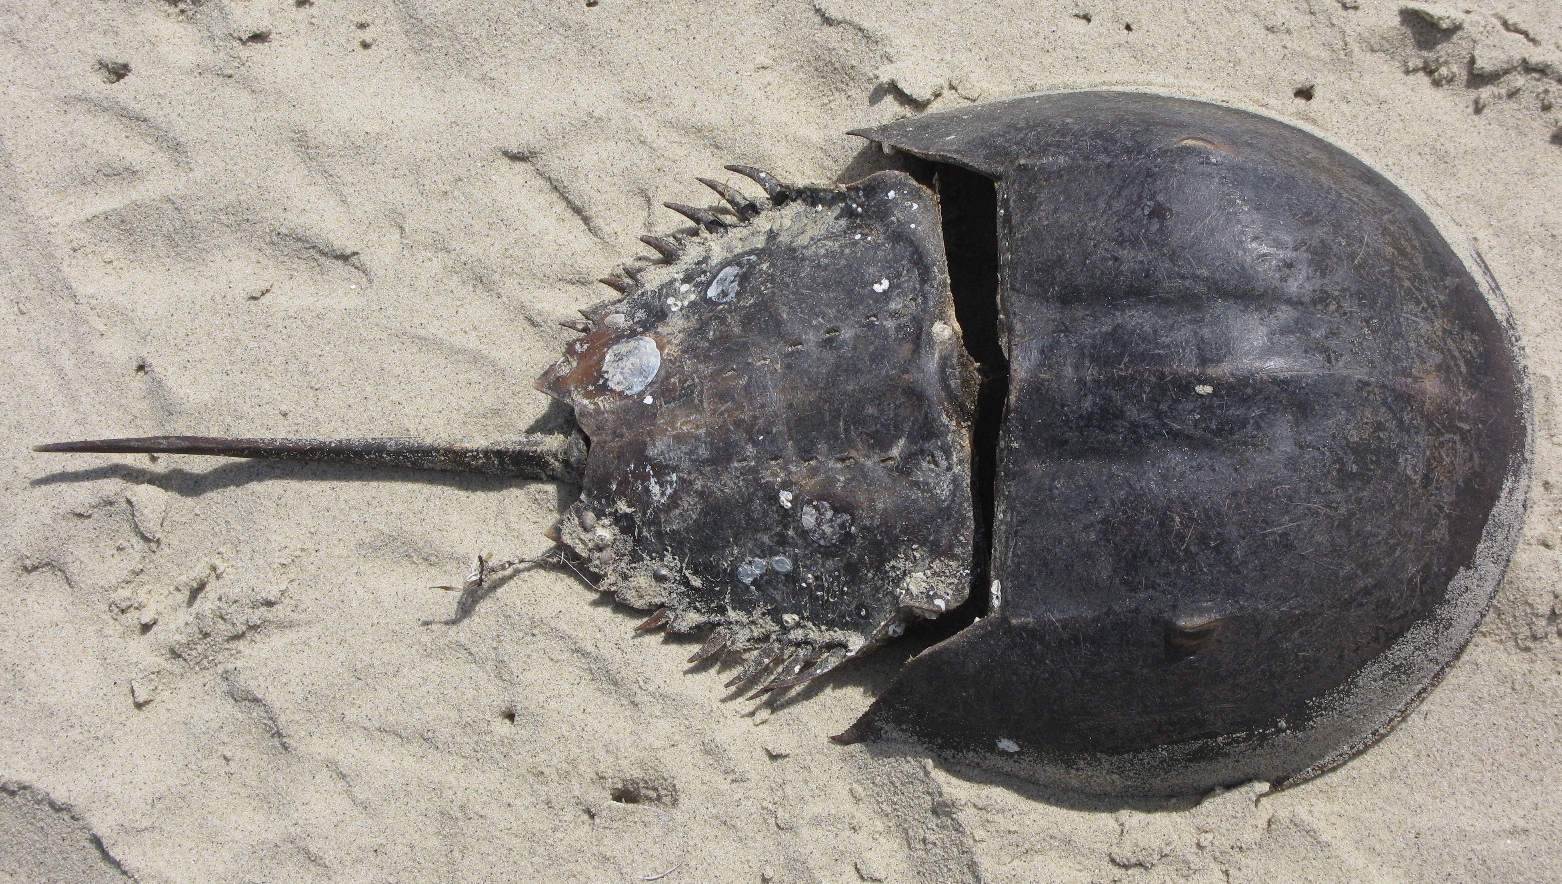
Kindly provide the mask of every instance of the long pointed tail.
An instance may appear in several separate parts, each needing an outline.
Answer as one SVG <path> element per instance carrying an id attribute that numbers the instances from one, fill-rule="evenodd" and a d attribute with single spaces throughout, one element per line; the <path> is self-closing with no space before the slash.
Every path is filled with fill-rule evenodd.
<path id="1" fill-rule="evenodd" d="M 457 440 L 432 442 L 400 438 L 345 439 L 339 440 L 241 438 L 235 439 L 195 436 L 164 436 L 78 441 L 37 445 L 32 449 L 39 452 L 188 454 L 342 464 L 481 474 L 558 481 L 578 481 L 583 470 L 587 446 L 584 436 L 578 432 L 527 435 L 518 439 L 495 442 Z"/>

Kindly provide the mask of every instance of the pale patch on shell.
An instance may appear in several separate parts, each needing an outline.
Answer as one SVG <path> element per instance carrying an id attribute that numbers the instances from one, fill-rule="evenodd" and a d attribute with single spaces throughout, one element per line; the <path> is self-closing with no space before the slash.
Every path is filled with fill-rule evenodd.
<path id="1" fill-rule="evenodd" d="M 800 520 L 805 533 L 815 542 L 825 546 L 833 545 L 841 541 L 852 529 L 850 514 L 836 512 L 827 501 L 814 501 L 804 505 L 801 511 Z"/>
<path id="2" fill-rule="evenodd" d="M 606 353 L 603 365 L 603 376 L 607 387 L 616 392 L 631 396 L 642 392 L 656 376 L 661 366 L 661 353 L 654 339 L 642 335 L 615 344 Z"/>
<path id="3" fill-rule="evenodd" d="M 664 503 L 670 498 L 677 485 L 678 477 L 676 473 L 667 477 L 665 482 L 660 481 L 653 473 L 650 477 L 647 487 L 653 501 L 659 504 Z"/>
<path id="4" fill-rule="evenodd" d="M 706 297 L 714 303 L 728 303 L 734 300 L 738 293 L 741 282 L 742 273 L 754 259 L 747 258 L 723 268 L 718 272 L 706 290 Z"/>
<path id="5" fill-rule="evenodd" d="M 769 566 L 765 559 L 752 557 L 745 560 L 737 566 L 736 573 L 739 581 L 747 585 L 751 584 L 766 572 Z"/>

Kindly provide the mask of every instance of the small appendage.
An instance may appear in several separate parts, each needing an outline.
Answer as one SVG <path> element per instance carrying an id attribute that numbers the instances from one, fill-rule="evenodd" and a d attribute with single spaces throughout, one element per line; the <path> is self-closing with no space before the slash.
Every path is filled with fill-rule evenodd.
<path id="1" fill-rule="evenodd" d="M 787 201 L 792 195 L 791 189 L 777 179 L 770 173 L 754 167 L 742 165 L 726 165 L 725 169 L 749 178 L 759 184 L 766 192 L 772 203 L 777 206 L 781 205 Z"/>
<path id="2" fill-rule="evenodd" d="M 456 592 L 469 592 L 480 591 L 486 588 L 487 577 L 490 570 L 485 556 L 478 555 L 472 570 L 461 586 L 445 585 L 434 586 L 430 588 Z"/>
<path id="3" fill-rule="evenodd" d="M 691 656 L 687 662 L 691 664 L 697 664 L 725 651 L 728 641 L 726 636 L 718 631 L 712 634 L 696 653 Z"/>
<path id="4" fill-rule="evenodd" d="M 774 690 L 800 683 L 800 676 L 806 671 L 823 655 L 823 650 L 807 649 L 798 652 L 790 657 L 774 675 L 770 681 L 751 694 L 748 699 L 756 699 Z"/>
<path id="5" fill-rule="evenodd" d="M 762 210 L 760 204 L 750 199 L 739 191 L 722 182 L 707 178 L 697 177 L 697 181 L 714 191 L 731 207 L 741 220 L 747 222 L 758 216 Z"/>
<path id="6" fill-rule="evenodd" d="M 724 687 L 731 688 L 745 685 L 769 668 L 782 654 L 784 649 L 780 644 L 774 643 L 758 651 L 745 665 L 740 672 L 726 683 Z"/>
<path id="7" fill-rule="evenodd" d="M 669 608 L 661 607 L 643 622 L 636 626 L 633 631 L 638 633 L 653 631 L 665 625 L 670 617 Z"/>
<path id="8" fill-rule="evenodd" d="M 829 739 L 838 745 L 846 746 L 853 745 L 862 741 L 863 737 L 855 727 L 851 727 L 839 734 L 830 736 Z"/>
<path id="9" fill-rule="evenodd" d="M 850 656 L 844 648 L 836 648 L 829 651 L 810 667 L 793 678 L 772 686 L 776 689 L 781 689 L 808 682 L 832 671 L 844 663 Z"/>
<path id="10" fill-rule="evenodd" d="M 706 230 L 711 233 L 717 233 L 729 227 L 727 222 L 708 211 L 678 203 L 667 202 L 662 205 L 667 208 L 684 216 Z"/>
<path id="11" fill-rule="evenodd" d="M 675 262 L 679 257 L 681 253 L 673 243 L 661 237 L 649 235 L 639 236 L 640 241 L 657 252 L 665 263 Z"/>
<path id="12" fill-rule="evenodd" d="M 481 555 L 477 556 L 474 566 L 462 586 L 440 585 L 431 588 L 448 591 L 468 593 L 485 593 L 489 587 L 489 578 L 526 565 L 534 565 L 557 566 L 564 563 L 557 548 L 541 556 L 517 558 L 491 564 L 486 557 Z"/>

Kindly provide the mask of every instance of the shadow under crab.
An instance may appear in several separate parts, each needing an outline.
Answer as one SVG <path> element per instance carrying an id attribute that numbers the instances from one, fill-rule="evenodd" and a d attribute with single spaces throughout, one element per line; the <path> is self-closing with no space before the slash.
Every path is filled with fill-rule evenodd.
<path id="1" fill-rule="evenodd" d="M 1386 732 L 1455 659 L 1487 608 L 1517 539 L 1529 477 L 1528 407 L 1518 351 L 1490 278 L 1473 274 L 1414 201 L 1355 157 L 1299 129 L 1231 108 L 1151 95 L 1094 92 L 1028 96 L 918 117 L 859 134 L 925 161 L 923 180 L 892 170 L 837 188 L 791 186 L 750 167 L 731 167 L 765 189 L 758 199 L 711 180 L 724 210 L 672 206 L 695 223 L 695 235 L 644 239 L 664 259 L 607 281 L 626 295 L 568 324 L 583 334 L 539 385 L 573 409 L 576 431 L 503 444 L 155 438 L 41 445 L 51 451 L 195 453 L 348 462 L 580 481 L 581 495 L 556 526 L 560 549 L 622 601 L 654 612 L 644 626 L 711 633 L 694 660 L 734 651 L 751 655 L 733 683 L 774 690 L 801 684 L 966 601 L 974 581 L 979 620 L 912 660 L 843 739 L 911 740 L 949 758 L 1072 792 L 1128 796 L 1188 794 L 1253 778 L 1294 784 L 1343 761 Z M 986 239 L 996 241 L 975 281 L 959 266 L 952 296 L 944 246 Z"/>

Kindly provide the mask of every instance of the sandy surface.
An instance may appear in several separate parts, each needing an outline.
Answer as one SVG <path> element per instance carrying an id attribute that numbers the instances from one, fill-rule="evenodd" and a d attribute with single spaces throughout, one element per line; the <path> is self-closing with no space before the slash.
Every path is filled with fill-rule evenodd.
<path id="1" fill-rule="evenodd" d="M 9 1 L 0 8 L 0 280 L 4 354 L 0 614 L 0 881 L 287 881 L 859 881 L 1534 882 L 1562 880 L 1562 692 L 1556 376 L 1562 359 L 1562 8 L 1546 0 L 1473 0 L 1469 8 L 1407 7 L 1394 0 L 1159 3 L 879 0 L 546 3 L 317 0 Z M 1380 746 L 1323 779 L 1271 797 L 1257 784 L 1178 809 L 1053 806 L 1012 782 L 964 778 L 922 759 L 828 744 L 891 679 L 905 652 L 890 650 L 773 710 L 726 696 L 726 669 L 683 674 L 693 641 L 631 636 L 639 616 L 566 576 L 535 571 L 514 580 L 457 623 L 451 594 L 426 588 L 462 578 L 474 552 L 539 553 L 561 497 L 551 485 L 174 458 L 45 456 L 25 450 L 33 441 L 134 434 L 505 436 L 534 422 L 547 404 L 530 386 L 571 334 L 555 324 L 608 293 L 592 280 L 643 251 L 635 237 L 680 226 L 661 201 L 709 202 L 693 178 L 742 161 L 806 182 L 847 179 L 866 164 L 850 128 L 1024 91 L 1098 86 L 1147 88 L 1264 111 L 1328 136 L 1387 173 L 1478 246 L 1507 293 L 1529 353 L 1539 406 L 1537 485 L 1525 540 L 1491 617 L 1445 683 Z"/>

